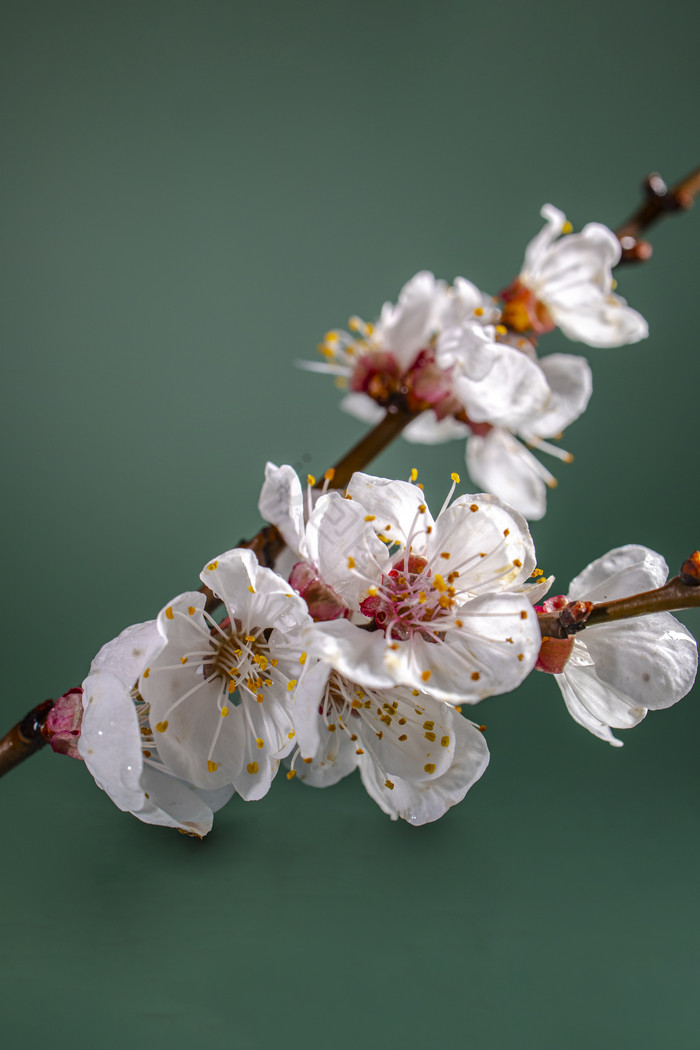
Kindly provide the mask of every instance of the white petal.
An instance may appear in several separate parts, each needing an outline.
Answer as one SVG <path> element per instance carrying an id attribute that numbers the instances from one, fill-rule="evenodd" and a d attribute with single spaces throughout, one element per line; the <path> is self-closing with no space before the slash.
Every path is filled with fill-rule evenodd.
<path id="1" fill-rule="evenodd" d="M 450 766 L 442 775 L 420 779 L 420 770 L 415 778 L 401 778 L 389 771 L 392 788 L 388 788 L 383 772 L 367 757 L 361 758 L 359 764 L 361 776 L 366 790 L 382 809 L 394 819 L 399 817 L 416 826 L 438 819 L 452 806 L 461 801 L 471 786 L 481 777 L 489 761 L 489 754 L 483 734 L 457 712 L 452 711 L 449 728 L 451 735 L 455 737 L 455 748 Z"/>
<path id="2" fill-rule="evenodd" d="M 448 290 L 443 305 L 440 321 L 440 326 L 444 329 L 467 322 L 477 322 L 485 325 L 496 323 L 500 316 L 500 310 L 494 298 L 476 287 L 473 283 L 459 276 L 454 279 L 452 288 Z"/>
<path id="3" fill-rule="evenodd" d="M 358 501 L 341 497 L 338 492 L 330 492 L 320 498 L 308 522 L 303 550 L 307 559 L 316 566 L 323 581 L 337 592 L 350 608 L 354 608 L 365 597 L 368 586 L 379 579 L 389 560 L 384 544 L 377 537 L 372 522 L 366 522 L 367 511 Z"/>
<path id="4" fill-rule="evenodd" d="M 460 375 L 454 377 L 454 389 L 469 418 L 477 422 L 486 422 L 516 430 L 525 425 L 531 417 L 543 411 L 549 402 L 550 390 L 543 372 L 538 363 L 522 352 L 505 344 L 498 344 L 493 365 L 485 378 L 477 382 Z"/>
<path id="5" fill-rule="evenodd" d="M 384 309 L 375 330 L 375 338 L 396 357 L 403 370 L 410 367 L 421 349 L 425 347 L 431 336 L 437 323 L 446 289 L 444 282 L 436 280 L 432 272 L 422 271 L 415 275 L 401 290 L 397 304 Z"/>
<path id="6" fill-rule="evenodd" d="M 295 733 L 295 742 L 299 747 L 302 757 L 310 757 L 316 755 L 321 745 L 321 720 L 319 716 L 319 708 L 322 702 L 331 669 L 329 665 L 319 662 L 308 667 L 301 676 L 296 687 L 291 712 Z"/>
<path id="7" fill-rule="evenodd" d="M 368 395 L 358 392 L 353 392 L 346 395 L 340 402 L 340 408 L 347 413 L 364 422 L 370 424 L 374 424 L 380 422 L 386 414 L 384 409 Z"/>
<path id="8" fill-rule="evenodd" d="M 535 286 L 532 291 L 551 309 L 555 305 L 568 309 L 581 306 L 599 296 L 608 294 L 612 287 L 612 268 L 619 259 L 621 249 L 618 239 L 607 227 L 597 223 L 590 223 L 580 233 L 564 236 L 555 242 L 540 260 L 534 278 Z"/>
<path id="9" fill-rule="evenodd" d="M 456 738 L 453 728 L 455 713 L 449 706 L 418 690 L 399 685 L 390 689 L 361 692 L 365 699 L 364 706 L 347 722 L 357 736 L 361 746 L 357 764 L 372 763 L 383 777 L 382 781 L 396 777 L 410 781 L 436 780 L 448 771 L 454 761 Z"/>
<path id="10" fill-rule="evenodd" d="M 468 439 L 466 449 L 466 461 L 469 473 L 474 481 L 486 490 L 497 495 L 530 520 L 539 520 L 546 513 L 546 487 L 538 461 L 513 435 L 499 428 L 494 428 L 484 437 L 473 435 Z"/>
<path id="11" fill-rule="evenodd" d="M 289 547 L 298 553 L 304 532 L 304 500 L 301 484 L 295 471 L 291 466 L 285 465 L 278 467 L 269 461 L 265 468 L 265 479 L 259 499 L 258 508 L 263 519 L 277 527 Z"/>
<path id="12" fill-rule="evenodd" d="M 457 374 L 474 381 L 481 381 L 486 377 L 499 359 L 499 351 L 493 328 L 480 325 L 473 322 L 445 329 L 439 336 L 436 343 L 436 362 L 439 367 L 445 369 L 454 368 Z"/>
<path id="13" fill-rule="evenodd" d="M 408 425 L 403 432 L 402 437 L 411 443 L 420 444 L 438 444 L 457 439 L 468 437 L 471 432 L 469 426 L 449 416 L 441 420 L 437 419 L 432 411 L 425 411 Z"/>
<path id="14" fill-rule="evenodd" d="M 474 703 L 488 696 L 506 692 L 516 687 L 533 667 L 541 644 L 537 618 L 525 596 L 519 594 L 481 595 L 458 609 L 462 626 L 448 629 L 444 641 L 431 642 L 417 635 L 409 640 L 391 640 L 379 631 L 367 632 L 344 620 L 315 624 L 303 631 L 304 644 L 309 653 L 326 662 L 352 681 L 361 682 L 366 688 L 383 689 L 398 684 L 416 688 L 442 700 Z"/>
<path id="15" fill-rule="evenodd" d="M 290 712 L 270 694 L 261 704 L 245 693 L 234 713 L 240 715 L 241 729 L 244 740 L 243 760 L 239 771 L 232 781 L 238 793 L 247 801 L 259 800 L 266 794 L 279 767 L 279 759 L 287 755 L 294 746 L 294 732 Z"/>
<path id="16" fill-rule="evenodd" d="M 226 686 L 218 676 L 207 681 L 202 670 L 209 644 L 209 631 L 202 614 L 204 596 L 196 592 L 189 592 L 175 599 L 160 613 L 158 623 L 166 643 L 144 671 L 139 684 L 140 694 L 150 705 L 149 720 L 158 754 L 166 766 L 179 778 L 206 790 L 214 790 L 232 782 L 242 763 L 242 730 L 236 710 L 229 707 Z M 216 762 L 218 769 L 209 769 L 209 761 Z M 230 710 L 230 716 L 222 716 L 221 709 Z"/>
<path id="17" fill-rule="evenodd" d="M 352 477 L 347 489 L 348 495 L 365 509 L 366 514 L 374 515 L 375 519 L 371 524 L 374 529 L 405 546 L 410 535 L 414 549 L 420 550 L 424 547 L 428 528 L 433 526 L 434 522 L 426 503 L 424 492 L 414 484 L 407 482 L 380 478 L 357 471 Z"/>
<path id="18" fill-rule="evenodd" d="M 128 687 L 115 675 L 102 667 L 87 677 L 83 685 L 83 697 L 84 711 L 78 750 L 99 787 L 103 789 L 121 810 L 131 812 L 139 810 L 145 802 L 140 780 L 143 764 L 140 732 L 135 708 Z"/>
<path id="19" fill-rule="evenodd" d="M 536 582 L 528 584 L 524 584 L 520 589 L 531 604 L 538 604 L 545 595 L 551 588 L 556 578 L 552 575 L 548 577 L 541 576 Z"/>
<path id="20" fill-rule="evenodd" d="M 359 681 L 367 688 L 386 688 L 396 684 L 399 679 L 394 672 L 393 661 L 389 659 L 389 668 L 385 664 L 386 639 L 381 631 L 366 631 L 346 620 L 335 620 L 314 624 L 305 629 L 302 634 L 304 647 L 310 654 L 325 662 L 351 681 Z"/>
<path id="21" fill-rule="evenodd" d="M 310 786 L 320 788 L 332 786 L 354 771 L 357 765 L 356 742 L 352 742 L 347 733 L 340 731 L 330 732 L 320 719 L 321 729 L 325 736 L 319 738 L 317 750 L 312 754 L 306 754 L 306 759 L 311 758 L 311 763 L 297 757 L 294 767 L 298 779 Z"/>
<path id="22" fill-rule="evenodd" d="M 431 643 L 417 636 L 410 642 L 398 643 L 398 650 L 388 649 L 398 678 L 440 699 L 454 703 L 475 703 L 489 696 L 509 692 L 522 682 L 533 667 L 540 649 L 541 637 L 535 613 L 524 595 L 515 594 L 482 595 L 458 609 L 462 627 L 447 631 L 443 643 Z"/>
<path id="23" fill-rule="evenodd" d="M 530 421 L 521 428 L 524 437 L 550 437 L 561 433 L 567 426 L 581 415 L 586 408 L 592 392 L 592 374 L 587 359 L 568 354 L 552 354 L 540 359 L 539 364 L 549 385 L 551 393 L 545 408 Z"/>
<path id="24" fill-rule="evenodd" d="M 220 555 L 206 566 L 199 576 L 224 602 L 230 616 L 238 618 L 242 622 L 244 630 L 250 627 L 277 627 L 288 632 L 308 620 L 308 610 L 302 599 L 292 590 L 287 582 L 271 570 L 260 566 L 252 551 L 245 549 L 235 549 Z"/>
<path id="25" fill-rule="evenodd" d="M 116 638 L 105 644 L 99 651 L 91 663 L 90 675 L 103 670 L 107 670 L 116 677 L 130 690 L 134 685 L 153 654 L 163 645 L 155 619 L 147 622 L 128 627 Z"/>
<path id="26" fill-rule="evenodd" d="M 587 697 L 589 693 L 587 686 L 588 678 L 584 675 L 580 675 L 581 681 L 576 678 L 572 679 L 570 672 L 569 674 L 553 675 L 562 693 L 567 709 L 574 720 L 594 735 L 616 747 L 621 747 L 623 742 L 613 735 L 607 723 L 597 718 L 589 711 L 582 698 Z"/>
<path id="27" fill-rule="evenodd" d="M 527 580 L 536 565 L 535 550 L 527 524 L 523 517 L 496 497 L 485 493 L 460 496 L 439 515 L 428 541 L 427 550 L 434 572 L 458 571 L 459 575 L 452 583 L 458 594 L 468 591 L 470 595 L 504 590 Z"/>
<path id="28" fill-rule="evenodd" d="M 156 660 L 148 678 L 142 685 L 142 695 L 151 704 L 150 713 L 156 746 L 165 765 L 178 777 L 204 789 L 211 790 L 233 783 L 242 765 L 244 738 L 247 728 L 242 722 L 237 708 L 233 707 L 223 684 L 218 678 L 208 681 L 193 672 L 161 670 Z M 164 651 L 170 659 L 179 659 L 167 646 Z M 221 716 L 222 707 L 230 712 L 227 717 Z M 216 763 L 216 769 L 209 769 L 209 761 Z"/>
<path id="29" fill-rule="evenodd" d="M 178 828 L 182 830 L 202 837 L 210 831 L 213 823 L 213 812 L 222 807 L 232 796 L 233 788 L 228 786 L 216 792 L 199 792 L 192 786 L 160 770 L 145 766 L 142 777 L 142 784 L 144 791 L 144 804 L 142 809 L 134 814 L 142 821 L 149 824 Z"/>
<path id="30" fill-rule="evenodd" d="M 567 337 L 593 347 L 616 347 L 633 344 L 648 336 L 648 326 L 642 315 L 627 305 L 624 299 L 611 293 L 579 306 L 566 307 L 557 304 L 550 307 L 552 318 Z"/>
<path id="31" fill-rule="evenodd" d="M 544 204 L 540 212 L 541 216 L 546 220 L 545 226 L 529 243 L 526 249 L 524 263 L 521 275 L 524 284 L 529 274 L 536 274 L 542 262 L 546 258 L 551 246 L 559 237 L 566 222 L 566 217 L 564 213 L 551 204 Z"/>
<path id="32" fill-rule="evenodd" d="M 668 567 L 661 555 L 641 545 L 630 544 L 612 550 L 591 563 L 572 580 L 567 593 L 572 600 L 588 600 L 597 602 L 624 597 L 660 587 L 665 583 L 668 575 Z"/>
<path id="33" fill-rule="evenodd" d="M 602 681 L 611 685 L 621 694 L 628 696 L 631 704 L 649 709 L 663 709 L 673 705 L 690 691 L 695 680 L 697 669 L 697 644 L 689 631 L 669 613 L 664 612 L 589 628 L 585 632 L 585 643 L 594 662 L 596 674 Z"/>

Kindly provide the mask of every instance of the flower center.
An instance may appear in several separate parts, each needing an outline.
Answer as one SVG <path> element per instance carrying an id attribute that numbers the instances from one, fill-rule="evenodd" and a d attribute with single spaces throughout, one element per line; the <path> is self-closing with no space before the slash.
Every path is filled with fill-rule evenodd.
<path id="1" fill-rule="evenodd" d="M 274 669 L 279 661 L 270 657 L 267 634 L 262 628 L 254 628 L 244 634 L 241 623 L 228 619 L 213 627 L 210 642 L 212 653 L 203 663 L 203 670 L 206 678 L 215 675 L 226 683 L 230 695 L 240 687 L 247 689 L 261 703 L 264 699 L 264 691 L 273 685 Z"/>
<path id="2" fill-rule="evenodd" d="M 509 287 L 500 293 L 504 303 L 501 320 L 503 324 L 512 330 L 521 333 L 532 331 L 538 334 L 543 334 L 554 329 L 555 324 L 545 305 L 533 294 L 531 290 L 516 279 Z"/>
<path id="3" fill-rule="evenodd" d="M 393 639 L 404 640 L 418 635 L 430 641 L 437 641 L 448 624 L 439 622 L 450 615 L 455 605 L 455 590 L 452 585 L 459 572 L 451 572 L 446 578 L 439 574 L 432 574 L 426 559 L 422 556 L 410 555 L 407 559 L 401 558 L 388 573 L 383 575 L 379 587 L 360 604 L 362 614 L 374 620 L 375 625 Z"/>

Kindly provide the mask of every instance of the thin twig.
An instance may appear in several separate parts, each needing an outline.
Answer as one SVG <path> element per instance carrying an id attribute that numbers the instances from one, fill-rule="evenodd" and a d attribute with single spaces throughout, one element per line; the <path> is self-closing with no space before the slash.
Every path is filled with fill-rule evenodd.
<path id="1" fill-rule="evenodd" d="M 54 700 L 49 699 L 36 706 L 0 740 L 0 776 L 2 776 L 46 745 L 47 741 L 42 735 L 42 729 L 47 716 L 54 704 Z"/>
<path id="2" fill-rule="evenodd" d="M 639 235 L 660 219 L 672 212 L 689 209 L 700 192 L 700 168 L 697 168 L 670 190 L 661 176 L 657 173 L 651 173 L 643 183 L 644 200 L 630 218 L 615 231 L 623 249 L 619 264 L 645 261 L 652 255 L 652 246 Z"/>
<path id="3" fill-rule="evenodd" d="M 572 602 L 558 612 L 537 614 L 542 637 L 565 639 L 589 627 L 660 612 L 700 607 L 700 552 L 696 551 L 684 564 L 680 574 L 659 588 L 627 597 L 598 603 L 582 602 Z"/>

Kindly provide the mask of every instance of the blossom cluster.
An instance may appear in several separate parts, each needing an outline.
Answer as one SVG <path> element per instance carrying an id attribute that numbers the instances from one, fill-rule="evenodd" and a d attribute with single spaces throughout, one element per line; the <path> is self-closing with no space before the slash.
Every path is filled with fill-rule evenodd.
<path id="1" fill-rule="evenodd" d="M 633 543 L 606 553 L 573 578 L 566 594 L 547 597 L 553 583 L 538 567 L 527 520 L 542 518 L 553 477 L 530 449 L 572 459 L 554 441 L 586 409 L 593 387 L 587 359 L 564 352 L 539 357 L 539 338 L 554 329 L 591 347 L 621 347 L 646 337 L 646 322 L 616 294 L 612 270 L 620 259 L 621 243 L 608 228 L 592 222 L 575 234 L 561 211 L 545 204 L 545 226 L 528 245 L 520 275 L 496 297 L 459 276 L 450 284 L 423 270 L 410 280 L 373 325 L 352 317 L 348 331 L 328 331 L 320 347 L 325 361 L 307 368 L 331 373 L 348 389 L 341 407 L 378 427 L 318 484 L 310 475 L 306 489 L 291 466 L 268 463 L 258 505 L 266 526 L 253 541 L 208 560 L 200 575 L 203 587 L 174 596 L 153 620 L 129 627 L 99 651 L 81 688 L 63 694 L 41 730 L 56 751 L 80 758 L 117 806 L 144 821 L 202 836 L 212 827 L 213 814 L 235 795 L 247 802 L 264 798 L 278 772 L 317 788 L 331 786 L 356 770 L 373 801 L 389 816 L 417 826 L 437 819 L 466 795 L 490 762 L 483 725 L 466 716 L 486 698 L 516 690 L 534 670 L 554 677 L 573 720 L 614 747 L 622 743 L 612 732 L 637 725 L 650 710 L 669 707 L 690 691 L 697 671 L 697 646 L 690 632 L 666 610 L 700 603 L 700 551 L 665 588 L 668 569 L 660 554 Z M 410 440 L 434 443 L 466 437 L 466 466 L 479 492 L 456 496 L 457 474 L 438 514 L 432 515 L 414 470 L 405 482 L 361 472 L 386 438 L 402 433 Z M 678 582 L 696 597 L 674 605 Z M 269 548 L 256 542 L 267 534 L 275 538 Z"/>
<path id="2" fill-rule="evenodd" d="M 591 371 L 586 358 L 557 352 L 538 358 L 538 337 L 558 327 L 568 338 L 595 347 L 618 347 L 639 341 L 648 334 L 644 318 L 615 293 L 612 269 L 620 260 L 620 241 L 605 225 L 590 223 L 577 235 L 562 212 L 547 203 L 541 211 L 547 223 L 527 247 L 522 272 L 498 297 L 489 295 L 461 276 L 449 284 L 426 271 L 416 274 L 402 289 L 396 304 L 386 303 L 376 324 L 351 317 L 348 331 L 330 330 L 319 347 L 324 363 L 305 363 L 306 368 L 336 374 L 336 381 L 349 388 L 341 407 L 366 422 L 376 422 L 398 397 L 420 414 L 403 432 L 408 441 L 434 443 L 466 437 L 466 465 L 476 485 L 503 498 L 530 520 L 540 519 L 546 511 L 546 490 L 557 482 L 529 447 L 570 462 L 572 455 L 552 442 L 586 409 L 592 392 Z"/>
<path id="3" fill-rule="evenodd" d="M 263 798 L 283 762 L 288 776 L 316 787 L 330 786 L 357 769 L 367 792 L 387 814 L 418 825 L 437 819 L 460 800 L 485 771 L 490 757 L 482 727 L 463 712 L 488 697 L 515 689 L 535 668 L 555 675 L 571 715 L 591 732 L 615 744 L 610 727 L 626 728 L 639 722 L 648 709 L 669 706 L 690 690 L 698 662 L 693 636 L 667 612 L 586 633 L 586 641 L 541 639 L 537 610 L 555 608 L 562 598 L 543 600 L 552 582 L 537 569 L 533 543 L 525 518 L 497 497 L 481 493 L 453 497 L 457 476 L 440 512 L 433 518 L 416 478 L 403 482 L 356 472 L 343 492 L 302 486 L 292 467 L 268 465 L 260 499 L 260 512 L 279 532 L 287 545 L 272 569 L 261 565 L 252 550 L 238 547 L 210 560 L 200 573 L 204 589 L 177 595 L 151 621 L 130 627 L 100 650 L 82 687 L 83 718 L 77 750 L 96 780 L 120 808 L 147 822 L 202 836 L 211 828 L 213 814 L 235 794 L 245 801 Z M 645 548 L 629 546 L 608 554 L 571 581 L 572 597 L 616 597 L 666 579 L 663 559 Z"/>

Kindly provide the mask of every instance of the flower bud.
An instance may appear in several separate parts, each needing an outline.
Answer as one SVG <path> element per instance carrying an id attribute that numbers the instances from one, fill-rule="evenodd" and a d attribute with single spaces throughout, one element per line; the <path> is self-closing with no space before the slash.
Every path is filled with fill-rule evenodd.
<path id="1" fill-rule="evenodd" d="M 58 699 L 49 712 L 42 730 L 42 734 L 56 753 L 64 754 L 82 761 L 81 757 L 78 751 L 78 740 L 80 736 L 83 710 L 82 705 L 82 688 L 76 687 L 69 690 Z"/>

